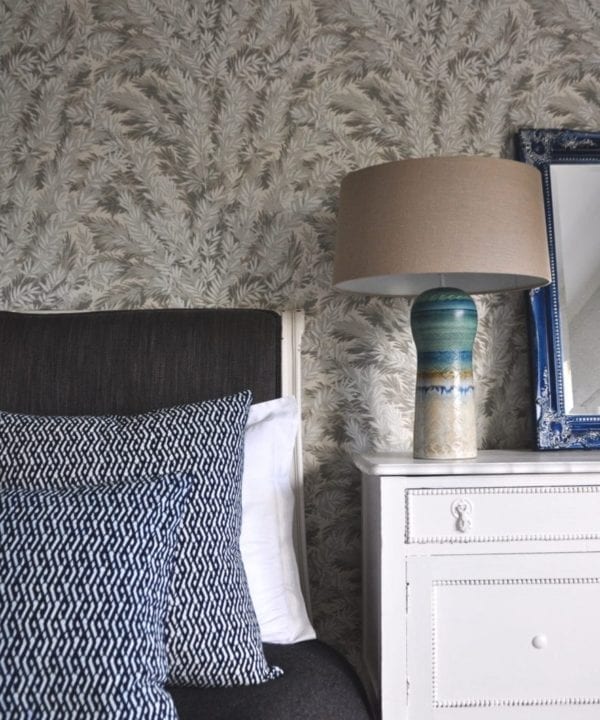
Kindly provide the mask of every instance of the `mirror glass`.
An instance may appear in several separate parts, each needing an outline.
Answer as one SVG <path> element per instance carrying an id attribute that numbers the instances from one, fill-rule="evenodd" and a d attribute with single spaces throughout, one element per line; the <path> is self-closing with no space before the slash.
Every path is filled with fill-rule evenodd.
<path id="1" fill-rule="evenodd" d="M 550 169 L 550 182 L 556 253 L 556 279 L 560 300 L 559 309 L 562 349 L 564 408 L 567 414 L 600 414 L 600 175 L 600 164 L 551 164 Z"/>

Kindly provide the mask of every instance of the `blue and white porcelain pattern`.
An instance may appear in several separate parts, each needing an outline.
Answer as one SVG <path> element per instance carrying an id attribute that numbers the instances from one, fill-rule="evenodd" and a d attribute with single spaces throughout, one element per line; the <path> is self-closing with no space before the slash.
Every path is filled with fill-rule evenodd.
<path id="1" fill-rule="evenodd" d="M 188 477 L 170 477 L 162 479 L 65 489 L 45 489 L 1 488 L 0 498 L 0 717 L 33 720 L 63 720 L 67 718 L 91 718 L 98 720 L 176 720 L 177 716 L 172 700 L 163 687 L 168 672 L 164 633 L 170 582 L 185 498 L 192 484 Z"/>
<path id="2" fill-rule="evenodd" d="M 248 587 L 239 547 L 241 523 L 241 481 L 243 461 L 243 439 L 252 393 L 245 391 L 228 397 L 130 416 L 30 416 L 0 412 L 0 484 L 33 488 L 57 487 L 113 482 L 125 477 L 187 473 L 194 479 L 182 524 L 170 599 L 167 633 L 170 684 L 206 687 L 259 683 L 281 675 L 280 669 L 269 667 L 263 652 L 259 628 Z"/>

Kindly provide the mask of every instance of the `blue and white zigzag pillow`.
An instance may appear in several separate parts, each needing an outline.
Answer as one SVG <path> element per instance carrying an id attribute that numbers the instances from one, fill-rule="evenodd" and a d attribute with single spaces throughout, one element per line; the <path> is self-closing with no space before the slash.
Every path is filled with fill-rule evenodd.
<path id="1" fill-rule="evenodd" d="M 168 681 L 174 685 L 190 685 L 204 687 L 259 683 L 279 676 L 281 671 L 268 665 L 263 652 L 259 628 L 249 592 L 239 547 L 244 432 L 252 394 L 247 391 L 232 396 L 129 416 L 31 416 L 0 412 L 0 485 L 34 488 L 112 482 L 121 478 L 178 473 L 190 474 L 194 480 L 181 528 L 167 621 Z"/>
<path id="2" fill-rule="evenodd" d="M 162 480 L 118 483 L 114 485 L 51 490 L 0 489 L 0 717 L 63 720 L 67 718 L 94 718 L 98 720 L 176 720 L 177 714 L 169 694 L 163 688 L 168 671 L 164 637 L 167 606 L 179 526 L 191 481 L 187 478 L 170 477 Z"/>

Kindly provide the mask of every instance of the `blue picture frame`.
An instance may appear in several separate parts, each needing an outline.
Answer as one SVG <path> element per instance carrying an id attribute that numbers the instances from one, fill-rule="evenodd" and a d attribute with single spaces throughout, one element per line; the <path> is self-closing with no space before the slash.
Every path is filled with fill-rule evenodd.
<path id="1" fill-rule="evenodd" d="M 523 129 L 517 132 L 517 158 L 538 168 L 542 175 L 546 222 L 552 278 L 550 285 L 530 291 L 530 320 L 537 448 L 541 450 L 584 449 L 600 448 L 600 415 L 574 415 L 566 413 L 563 371 L 563 349 L 560 324 L 560 301 L 557 279 L 557 262 L 551 188 L 550 167 L 554 164 L 600 163 L 600 132 L 590 132 L 567 129 Z"/>

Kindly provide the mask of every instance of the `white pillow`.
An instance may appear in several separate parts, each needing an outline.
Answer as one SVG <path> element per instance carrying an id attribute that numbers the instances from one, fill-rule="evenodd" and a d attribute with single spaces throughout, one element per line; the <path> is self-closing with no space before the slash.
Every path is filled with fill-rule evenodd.
<path id="1" fill-rule="evenodd" d="M 251 596 L 259 623 L 263 642 L 286 644 L 315 638 L 315 633 L 309 621 L 300 585 L 298 568 L 293 543 L 294 494 L 291 484 L 291 471 L 294 446 L 298 430 L 299 416 L 296 400 L 292 397 L 286 397 L 251 406 L 245 434 L 245 450 L 242 486 L 242 523 L 240 545 Z"/>

